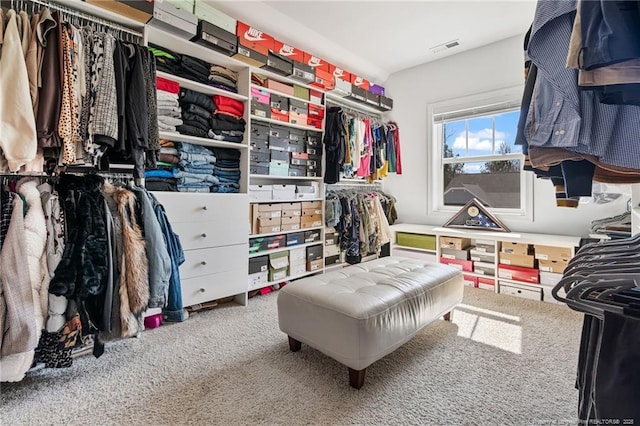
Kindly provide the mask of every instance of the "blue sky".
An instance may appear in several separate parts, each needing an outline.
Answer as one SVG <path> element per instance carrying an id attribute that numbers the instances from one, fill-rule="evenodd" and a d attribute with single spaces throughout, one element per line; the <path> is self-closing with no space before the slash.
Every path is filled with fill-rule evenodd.
<path id="1" fill-rule="evenodd" d="M 445 124 L 444 135 L 451 135 L 448 139 L 448 144 L 453 150 L 454 156 L 459 153 L 460 157 L 489 155 L 493 154 L 494 142 L 493 144 L 492 118 L 478 117 L 480 118 L 469 119 L 468 138 L 468 152 L 467 149 L 467 139 L 465 131 L 465 121 L 450 122 Z M 519 114 L 519 110 L 501 114 L 495 116 L 496 121 L 495 130 L 495 145 L 496 153 L 499 148 L 501 143 L 505 142 L 510 145 L 512 153 L 521 152 L 521 147 L 514 145 Z"/>

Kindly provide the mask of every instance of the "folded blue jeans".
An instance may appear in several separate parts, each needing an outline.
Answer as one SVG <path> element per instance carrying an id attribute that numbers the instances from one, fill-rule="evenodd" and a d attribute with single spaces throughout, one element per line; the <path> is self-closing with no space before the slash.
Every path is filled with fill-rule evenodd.
<path id="1" fill-rule="evenodd" d="M 191 153 L 183 151 L 180 151 L 180 159 L 185 160 L 191 162 L 196 161 L 207 162 L 212 164 L 216 162 L 216 157 L 212 155 L 205 154 Z"/>
<path id="2" fill-rule="evenodd" d="M 214 155 L 212 150 L 209 149 L 200 145 L 197 145 L 185 142 L 180 142 L 177 144 L 177 148 L 184 152 L 188 153 L 199 154 L 210 155 Z"/>

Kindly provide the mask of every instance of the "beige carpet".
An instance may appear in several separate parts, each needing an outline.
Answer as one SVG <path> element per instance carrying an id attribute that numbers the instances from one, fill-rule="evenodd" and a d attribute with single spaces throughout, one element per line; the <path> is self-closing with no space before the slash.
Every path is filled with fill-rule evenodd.
<path id="1" fill-rule="evenodd" d="M 562 306 L 498 295 L 482 290 L 466 289 L 464 305 L 455 311 L 452 323 L 441 321 L 431 324 L 410 342 L 368 368 L 365 386 L 358 391 L 348 387 L 347 368 L 305 345 L 299 353 L 289 353 L 286 336 L 277 329 L 276 294 L 251 299 L 247 307 L 229 306 L 194 315 L 184 324 L 166 326 L 146 332 L 143 337 L 111 344 L 102 358 L 82 357 L 68 370 L 37 370 L 19 384 L 1 384 L 0 425 L 68 424 L 73 425 L 213 425 L 260 424 L 475 425 L 576 424 L 577 392 L 573 388 L 582 316 Z"/>

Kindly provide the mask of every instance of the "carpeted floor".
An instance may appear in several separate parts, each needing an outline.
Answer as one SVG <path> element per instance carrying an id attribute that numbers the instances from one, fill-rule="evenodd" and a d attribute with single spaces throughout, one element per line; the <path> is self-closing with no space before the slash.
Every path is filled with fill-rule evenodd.
<path id="1" fill-rule="evenodd" d="M 250 299 L 248 307 L 229 306 L 194 315 L 185 323 L 147 331 L 142 337 L 112 344 L 100 360 L 87 356 L 77 359 L 71 369 L 35 371 L 19 384 L 1 384 L 0 425 L 68 424 L 133 425 L 339 424 L 396 425 L 487 425 L 575 424 L 577 397 L 574 381 L 582 316 L 563 306 L 520 299 L 467 288 L 463 305 L 454 312 L 453 323 L 438 321 L 430 325 L 411 341 L 368 368 L 364 387 L 358 391 L 349 387 L 346 367 L 305 345 L 297 354 L 289 352 L 286 336 L 277 329 L 276 294 Z"/>

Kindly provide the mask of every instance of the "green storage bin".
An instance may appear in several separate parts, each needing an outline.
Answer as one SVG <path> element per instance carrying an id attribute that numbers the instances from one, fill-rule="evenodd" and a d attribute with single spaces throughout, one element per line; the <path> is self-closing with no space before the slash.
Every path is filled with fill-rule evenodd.
<path id="1" fill-rule="evenodd" d="M 310 90 L 307 88 L 301 86 L 295 85 L 294 86 L 294 96 L 305 100 L 308 101 L 310 100 Z"/>
<path id="2" fill-rule="evenodd" d="M 411 233 L 399 232 L 396 235 L 396 243 L 400 246 L 416 248 L 436 251 L 436 236 L 434 235 L 415 234 Z"/>

